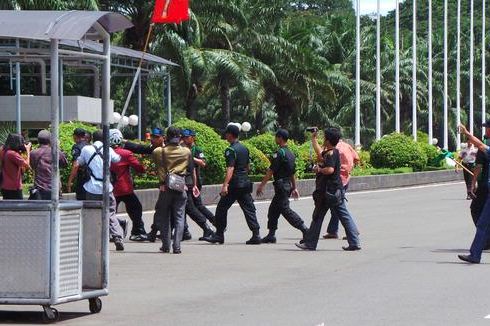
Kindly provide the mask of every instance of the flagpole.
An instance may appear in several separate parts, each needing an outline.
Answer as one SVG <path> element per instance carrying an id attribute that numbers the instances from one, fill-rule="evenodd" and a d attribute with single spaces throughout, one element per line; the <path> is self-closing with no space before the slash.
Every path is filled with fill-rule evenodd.
<path id="1" fill-rule="evenodd" d="M 447 32 L 448 26 L 448 0 L 444 0 L 444 77 L 443 75 L 444 80 L 443 111 L 444 119 L 443 124 L 444 149 L 447 150 L 449 146 L 448 141 L 448 30 Z"/>
<path id="2" fill-rule="evenodd" d="M 396 45 L 395 54 L 395 67 L 396 65 L 395 80 L 396 85 L 395 92 L 395 130 L 398 134 L 400 131 L 400 79 L 399 81 L 400 75 L 400 68 L 399 64 L 400 56 L 399 23 L 400 18 L 399 11 L 399 0 L 395 0 L 396 2 L 396 15 L 395 38 Z"/>
<path id="3" fill-rule="evenodd" d="M 433 101 L 432 78 L 433 71 L 432 62 L 432 0 L 428 0 L 428 42 L 428 132 L 429 144 L 432 144 L 433 136 Z"/>
<path id="4" fill-rule="evenodd" d="M 481 52 L 482 60 L 482 74 L 481 72 L 482 80 L 482 125 L 486 120 L 486 39 L 485 41 L 486 33 L 486 0 L 483 0 L 482 3 L 482 54 Z M 482 139 L 485 134 L 485 127 L 482 127 Z"/>
<path id="5" fill-rule="evenodd" d="M 149 45 L 149 41 L 153 31 L 154 25 L 154 23 L 151 23 L 147 34 L 143 51 L 142 55 L 139 61 L 138 67 L 135 74 L 130 90 L 126 99 L 126 101 L 122 111 L 121 116 L 125 117 L 124 116 L 128 108 L 130 101 L 135 89 L 135 87 L 141 73 L 141 70 L 144 59 Z M 119 128 L 122 126 L 121 122 L 119 122 L 118 127 Z"/>
<path id="6" fill-rule="evenodd" d="M 470 133 L 473 134 L 474 132 L 474 93 L 473 95 L 474 89 L 474 32 L 474 0 L 470 0 L 470 51 L 469 84 L 470 102 L 469 104 L 470 108 L 469 117 L 469 121 Z"/>
<path id="7" fill-rule="evenodd" d="M 413 15 L 412 50 L 412 66 L 413 64 L 412 71 L 412 129 L 413 137 L 416 142 L 417 138 L 417 1 L 413 0 Z"/>
<path id="8" fill-rule="evenodd" d="M 456 65 L 457 63 L 456 70 L 456 103 L 457 127 L 461 124 L 461 69 L 461 0 L 458 0 L 457 5 L 457 56 Z M 461 150 L 461 135 L 458 131 L 457 136 L 457 150 Z"/>
<path id="9" fill-rule="evenodd" d="M 377 27 L 376 34 L 377 32 L 376 41 L 376 138 L 377 140 L 381 139 L 381 132 L 382 134 L 381 125 L 381 73 L 380 64 L 381 60 L 380 41 L 380 0 L 377 0 Z"/>
<path id="10" fill-rule="evenodd" d="M 355 121 L 355 144 L 358 149 L 361 145 L 360 132 L 361 125 L 360 118 L 360 0 L 357 0 L 356 25 L 356 86 Z"/>

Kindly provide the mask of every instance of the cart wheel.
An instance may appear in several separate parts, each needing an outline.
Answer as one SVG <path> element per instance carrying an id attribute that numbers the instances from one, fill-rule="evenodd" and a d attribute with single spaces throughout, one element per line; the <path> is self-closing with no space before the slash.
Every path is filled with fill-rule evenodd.
<path id="1" fill-rule="evenodd" d="M 54 322 L 59 321 L 60 317 L 58 310 L 49 306 L 43 306 L 44 311 L 43 318 L 44 322 L 46 323 L 50 323 Z"/>
<path id="2" fill-rule="evenodd" d="M 100 298 L 92 298 L 90 299 L 89 300 L 89 306 L 90 312 L 94 314 L 99 313 L 102 309 L 102 302 Z"/>

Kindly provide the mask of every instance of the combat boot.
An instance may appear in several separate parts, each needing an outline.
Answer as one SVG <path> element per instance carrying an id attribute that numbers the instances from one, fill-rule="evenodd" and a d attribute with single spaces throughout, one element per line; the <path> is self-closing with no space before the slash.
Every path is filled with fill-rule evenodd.
<path id="1" fill-rule="evenodd" d="M 245 243 L 248 245 L 258 245 L 262 243 L 262 238 L 261 240 L 260 234 L 258 230 L 254 230 L 253 233 L 252 237 Z"/>

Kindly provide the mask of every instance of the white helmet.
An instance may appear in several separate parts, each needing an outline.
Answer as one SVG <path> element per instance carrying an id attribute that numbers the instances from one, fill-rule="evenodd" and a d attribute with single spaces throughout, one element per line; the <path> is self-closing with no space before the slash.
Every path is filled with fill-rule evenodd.
<path id="1" fill-rule="evenodd" d="M 120 145 L 122 144 L 123 136 L 120 130 L 116 129 L 112 129 L 109 131 L 109 135 L 110 145 L 113 146 Z"/>

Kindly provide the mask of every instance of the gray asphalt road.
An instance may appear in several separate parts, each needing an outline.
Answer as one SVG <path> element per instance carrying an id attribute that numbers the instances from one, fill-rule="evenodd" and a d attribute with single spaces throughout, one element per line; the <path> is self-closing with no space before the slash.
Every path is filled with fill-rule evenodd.
<path id="1" fill-rule="evenodd" d="M 359 226 L 363 243 L 363 252 L 345 253 L 340 248 L 346 242 L 339 240 L 321 240 L 317 252 L 300 252 L 293 247 L 300 234 L 281 219 L 278 245 L 246 246 L 242 243 L 250 236 L 243 217 L 238 208 L 233 206 L 229 219 L 227 242 L 224 246 L 209 245 L 193 241 L 184 244 L 182 256 L 157 253 L 159 244 L 128 243 L 125 253 L 111 252 L 111 296 L 103 298 L 104 308 L 100 315 L 87 315 L 88 303 L 82 302 L 59 306 L 64 325 L 196 325 L 416 325 L 490 325 L 490 319 L 484 319 L 490 312 L 490 266 L 486 264 L 471 266 L 459 263 L 456 256 L 468 249 L 474 233 L 463 184 L 453 184 L 421 188 L 353 194 L 349 195 L 349 206 Z M 40 307 L 0 307 L 0 323 L 35 324 L 41 320 Z M 310 198 L 291 204 L 310 223 L 313 205 Z M 265 234 L 267 203 L 257 203 L 258 213 Z M 190 222 L 194 238 L 200 234 L 194 224 Z M 483 259 L 490 264 L 490 258 L 487 254 Z"/>

